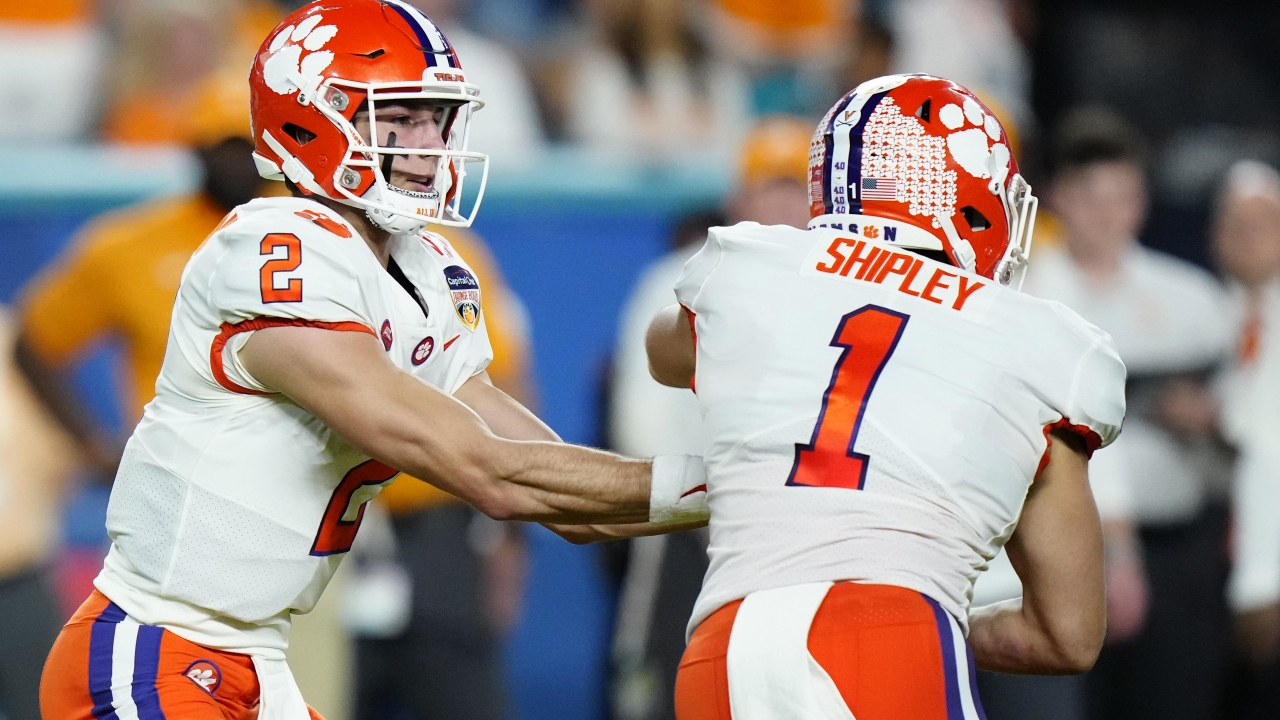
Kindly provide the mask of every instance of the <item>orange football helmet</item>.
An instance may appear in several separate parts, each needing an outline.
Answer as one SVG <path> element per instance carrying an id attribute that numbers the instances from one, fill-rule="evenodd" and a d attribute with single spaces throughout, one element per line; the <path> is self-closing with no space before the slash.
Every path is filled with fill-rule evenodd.
<path id="1" fill-rule="evenodd" d="M 481 202 L 488 174 L 488 156 L 467 150 L 470 114 L 484 106 L 476 86 L 467 82 L 455 51 L 439 28 L 416 8 L 399 0 L 323 0 L 306 5 L 285 18 L 261 45 L 250 72 L 252 132 L 256 147 L 254 156 L 260 175 L 269 179 L 289 179 L 305 194 L 318 195 L 364 209 L 371 221 L 388 232 L 416 232 L 428 223 L 469 227 Z M 431 100 L 447 108 L 438 123 L 445 149 L 426 149 L 380 146 L 373 120 L 377 103 L 414 99 Z M 439 164 L 431 192 L 415 192 L 392 186 L 384 173 L 394 155 L 438 156 Z M 467 163 L 482 162 L 481 188 L 468 214 L 460 208 Z M 369 110 L 368 142 L 352 123 L 360 109 Z"/>
<path id="2" fill-rule="evenodd" d="M 855 230 L 862 215 L 892 222 L 885 233 L 888 240 L 904 248 L 944 252 L 954 265 L 1018 288 L 1021 284 L 1029 254 L 1038 201 L 1020 174 L 1001 123 L 970 91 L 951 81 L 926 75 L 895 75 L 869 80 L 844 96 L 825 116 L 813 136 L 809 154 L 811 226 Z"/>

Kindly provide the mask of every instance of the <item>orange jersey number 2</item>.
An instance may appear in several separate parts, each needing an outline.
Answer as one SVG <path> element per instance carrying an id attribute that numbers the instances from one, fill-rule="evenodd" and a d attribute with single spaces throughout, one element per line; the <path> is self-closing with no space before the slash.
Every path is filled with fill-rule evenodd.
<path id="1" fill-rule="evenodd" d="M 265 236 L 260 245 L 260 254 L 273 256 L 277 248 L 285 247 L 286 253 L 284 258 L 275 257 L 265 262 L 260 271 L 260 283 L 262 303 L 291 302 L 300 302 L 303 297 L 302 278 L 291 278 L 287 280 L 287 286 L 283 288 L 276 287 L 275 274 L 281 272 L 289 272 L 297 269 L 302 261 L 301 243 L 296 235 L 284 233 L 273 233 Z"/>
<path id="2" fill-rule="evenodd" d="M 874 305 L 868 305 L 843 316 L 830 345 L 844 349 L 837 361 L 818 416 L 811 440 L 808 444 L 796 444 L 795 459 L 787 484 L 796 486 L 831 487 L 861 490 L 865 482 L 869 456 L 855 451 L 854 447 L 867 404 L 881 373 L 895 350 L 909 319 L 907 315 Z"/>

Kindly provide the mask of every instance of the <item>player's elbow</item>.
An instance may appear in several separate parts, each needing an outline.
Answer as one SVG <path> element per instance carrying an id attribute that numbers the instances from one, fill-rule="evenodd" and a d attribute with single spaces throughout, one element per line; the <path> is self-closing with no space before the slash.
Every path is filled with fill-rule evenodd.
<path id="1" fill-rule="evenodd" d="M 1098 658 L 1102 645 L 1100 641 L 1096 646 L 1082 644 L 1063 650 L 1056 668 L 1059 674 L 1076 675 L 1084 673 L 1092 669 Z"/>
<path id="2" fill-rule="evenodd" d="M 518 497 L 507 478 L 509 473 L 503 462 L 505 455 L 500 441 L 491 437 L 473 438 L 466 446 L 455 446 L 444 452 L 436 452 L 437 461 L 430 474 L 423 476 L 439 478 L 439 485 L 491 518 L 502 521 L 519 519 Z"/>
<path id="3" fill-rule="evenodd" d="M 1104 615 L 1100 614 L 1089 618 L 1079 618 L 1072 622 L 1059 623 L 1051 632 L 1049 643 L 1050 650 L 1046 669 L 1056 674 L 1081 674 L 1091 669 L 1097 660 L 1105 639 L 1106 627 Z"/>

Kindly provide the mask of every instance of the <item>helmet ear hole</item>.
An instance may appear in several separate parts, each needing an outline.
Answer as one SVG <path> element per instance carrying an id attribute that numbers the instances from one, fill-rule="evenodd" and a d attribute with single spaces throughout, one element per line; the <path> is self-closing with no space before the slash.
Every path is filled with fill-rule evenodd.
<path id="1" fill-rule="evenodd" d="M 293 123 L 286 123 L 282 126 L 282 130 L 300 146 L 304 146 L 316 138 L 317 134 L 299 126 Z"/>
<path id="2" fill-rule="evenodd" d="M 971 230 L 975 232 L 985 230 L 991 227 L 991 223 L 982 213 L 972 206 L 965 206 L 960 211 L 968 224 Z"/>
<path id="3" fill-rule="evenodd" d="M 916 117 L 925 122 L 931 122 L 931 99 L 926 99 L 916 111 Z"/>

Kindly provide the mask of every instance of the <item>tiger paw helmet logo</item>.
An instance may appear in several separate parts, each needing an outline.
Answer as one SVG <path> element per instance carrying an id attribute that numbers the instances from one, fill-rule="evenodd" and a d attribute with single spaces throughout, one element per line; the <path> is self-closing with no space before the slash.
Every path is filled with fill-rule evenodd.
<path id="1" fill-rule="evenodd" d="M 263 76 L 266 83 L 276 93 L 287 95 L 319 84 L 319 76 L 334 60 L 333 52 L 321 49 L 339 32 L 336 25 L 321 25 L 322 14 L 314 14 L 295 26 L 287 26 L 276 35 L 269 47 L 270 56 L 263 65 Z"/>
<path id="2" fill-rule="evenodd" d="M 998 120 L 992 115 L 987 114 L 980 104 L 971 98 L 964 98 L 963 108 L 951 102 L 938 110 L 938 118 L 946 128 L 953 131 L 947 136 L 946 143 L 952 158 L 969 174 L 978 178 L 991 178 L 1002 187 L 1009 173 L 1011 156 L 1008 146 L 1001 141 L 1002 129 Z"/>
<path id="3" fill-rule="evenodd" d="M 209 660 L 201 659 L 191 663 L 183 673 L 189 679 L 208 693 L 213 694 L 219 687 L 222 679 L 220 670 L 216 664 Z"/>

